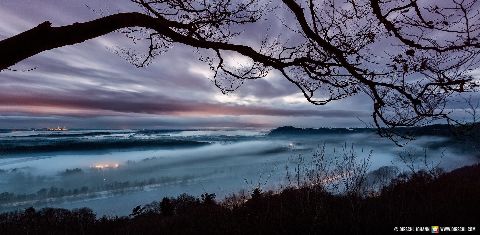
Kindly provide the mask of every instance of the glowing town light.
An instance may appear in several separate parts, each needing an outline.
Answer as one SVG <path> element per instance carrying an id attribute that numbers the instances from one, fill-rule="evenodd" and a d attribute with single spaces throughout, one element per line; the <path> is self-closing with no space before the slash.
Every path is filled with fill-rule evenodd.
<path id="1" fill-rule="evenodd" d="M 289 143 L 288 146 L 288 148 L 293 149 L 295 148 L 295 144 L 293 143 Z"/>
<path id="2" fill-rule="evenodd" d="M 65 127 L 61 127 L 59 126 L 55 128 L 47 128 L 48 131 L 67 131 L 69 130 Z"/>
<path id="3" fill-rule="evenodd" d="M 120 165 L 117 163 L 113 164 L 95 164 L 93 167 L 93 168 L 98 169 L 103 169 L 114 168 L 118 168 Z"/>

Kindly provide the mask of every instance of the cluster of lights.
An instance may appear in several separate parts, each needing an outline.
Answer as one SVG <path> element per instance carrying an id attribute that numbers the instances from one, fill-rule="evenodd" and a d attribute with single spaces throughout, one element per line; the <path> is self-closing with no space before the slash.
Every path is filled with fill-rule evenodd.
<path id="1" fill-rule="evenodd" d="M 47 128 L 48 131 L 65 131 L 69 130 L 65 127 L 61 127 L 59 126 L 55 128 Z"/>
<path id="2" fill-rule="evenodd" d="M 114 168 L 118 168 L 119 166 L 119 164 L 117 163 L 115 164 L 98 164 L 94 165 L 94 168 L 99 169 Z"/>

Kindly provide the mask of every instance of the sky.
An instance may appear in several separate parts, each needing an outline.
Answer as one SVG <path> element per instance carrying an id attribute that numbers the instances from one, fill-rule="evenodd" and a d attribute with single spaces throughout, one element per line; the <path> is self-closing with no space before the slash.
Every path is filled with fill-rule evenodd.
<path id="1" fill-rule="evenodd" d="M 211 74 L 208 65 L 198 60 L 199 56 L 194 49 L 176 44 L 165 53 L 158 57 L 146 68 L 137 68 L 115 53 L 115 48 L 130 47 L 133 43 L 123 34 L 117 32 L 76 45 L 59 48 L 36 55 L 12 67 L 15 71 L 1 71 L 0 76 L 0 128 L 39 128 L 59 126 L 65 126 L 69 128 L 133 129 L 140 128 L 270 128 L 287 125 L 303 127 L 363 127 L 365 122 L 370 122 L 371 103 L 366 96 L 358 95 L 323 106 L 316 106 L 308 102 L 297 88 L 275 71 L 270 72 L 267 77 L 247 82 L 232 94 L 224 95 L 209 78 Z M 31 28 L 47 20 L 58 26 L 91 20 L 106 14 L 119 12 L 138 11 L 137 6 L 127 0 L 94 1 L 90 0 L 1 0 L 0 5 L 0 40 L 7 38 Z M 255 35 L 262 34 L 265 26 L 254 28 L 245 34 L 243 40 L 255 39 Z"/>

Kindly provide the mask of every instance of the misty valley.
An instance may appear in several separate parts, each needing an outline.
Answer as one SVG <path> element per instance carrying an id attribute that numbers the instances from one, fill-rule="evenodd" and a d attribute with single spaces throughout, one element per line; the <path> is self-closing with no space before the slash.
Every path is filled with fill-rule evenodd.
<path id="1" fill-rule="evenodd" d="M 334 163 L 346 155 L 354 155 L 357 163 L 368 163 L 367 172 L 371 175 L 386 169 L 395 174 L 426 168 L 440 168 L 446 171 L 480 162 L 472 146 L 439 129 L 434 133 L 424 132 L 418 127 L 420 135 L 402 148 L 387 138 L 379 137 L 373 129 L 352 129 L 340 128 L 304 129 L 289 127 L 283 127 L 272 130 L 74 130 L 65 131 L 25 130 L 20 131 L 4 130 L 0 134 L 0 211 L 5 212 L 29 207 L 92 208 L 97 215 L 128 215 L 135 206 L 149 203 L 167 196 L 172 197 L 185 193 L 198 196 L 204 193 L 215 193 L 219 200 L 234 193 L 245 192 L 249 194 L 256 188 L 275 191 L 298 184 L 302 177 L 307 177 L 308 168 L 313 166 L 314 157 L 321 151 L 327 162 Z M 333 176 L 332 183 L 340 178 Z"/>

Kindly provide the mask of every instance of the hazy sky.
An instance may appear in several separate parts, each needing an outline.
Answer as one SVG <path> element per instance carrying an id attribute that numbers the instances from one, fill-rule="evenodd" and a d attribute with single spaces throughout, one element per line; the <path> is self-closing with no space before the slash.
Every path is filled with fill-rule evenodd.
<path id="1" fill-rule="evenodd" d="M 309 127 L 336 126 L 364 126 L 360 120 L 370 121 L 371 102 L 365 96 L 356 96 L 324 106 L 315 106 L 307 102 L 295 86 L 275 72 L 260 80 L 249 81 L 232 94 L 223 95 L 208 78 L 210 73 L 208 66 L 199 61 L 194 49 L 176 44 L 166 53 L 160 56 L 147 68 L 137 68 L 113 52 L 116 47 L 127 47 L 132 44 L 122 33 L 113 33 L 106 36 L 91 40 L 85 43 L 44 52 L 18 64 L 12 68 L 19 70 L 37 69 L 30 71 L 5 71 L 0 73 L 0 128 L 14 128 L 47 127 L 60 125 L 75 128 L 173 128 L 270 127 L 289 125 Z M 51 21 L 55 27 L 98 18 L 103 14 L 138 10 L 136 6 L 127 0 L 106 1 L 80 0 L 1 0 L 0 5 L 0 39 L 6 38 L 31 28 L 46 20 Z M 263 33 L 265 26 L 261 25 L 253 28 L 245 34 L 245 40 Z"/>

